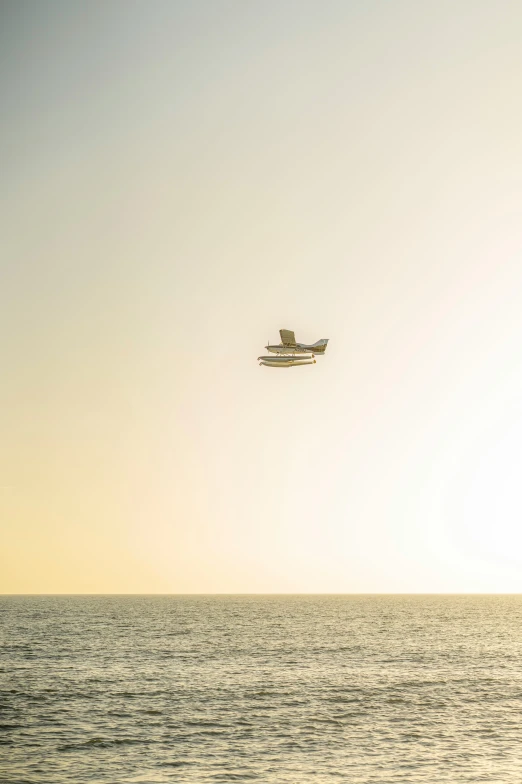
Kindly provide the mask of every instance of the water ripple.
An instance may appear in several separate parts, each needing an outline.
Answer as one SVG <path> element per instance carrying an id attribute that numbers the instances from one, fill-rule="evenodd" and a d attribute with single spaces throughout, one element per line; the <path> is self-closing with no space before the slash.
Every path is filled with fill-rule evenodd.
<path id="1" fill-rule="evenodd" d="M 197 784 L 256 781 L 265 784 L 323 784 L 330 781 L 354 784 L 458 784 L 482 782 L 518 784 L 522 781 L 522 669 L 522 597 L 388 597 L 380 596 L 222 597 L 133 597 L 0 597 L 2 620 L 0 687 L 0 757 L 3 782 L 26 784 Z"/>

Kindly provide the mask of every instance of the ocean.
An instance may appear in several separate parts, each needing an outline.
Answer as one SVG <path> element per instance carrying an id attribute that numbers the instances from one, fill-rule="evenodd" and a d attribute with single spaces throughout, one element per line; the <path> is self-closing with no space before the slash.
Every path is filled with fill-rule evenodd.
<path id="1" fill-rule="evenodd" d="M 237 595 L 230 596 L 0 596 L 0 781 L 4 784 L 83 784 L 247 782 L 298 784 L 337 782 L 356 784 L 495 782 L 501 784 L 522 783 L 522 596 Z"/>

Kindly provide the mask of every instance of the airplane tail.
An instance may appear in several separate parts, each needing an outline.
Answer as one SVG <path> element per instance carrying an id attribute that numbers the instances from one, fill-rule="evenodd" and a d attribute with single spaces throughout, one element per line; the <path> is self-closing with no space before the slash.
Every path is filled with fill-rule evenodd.
<path id="1" fill-rule="evenodd" d="M 307 347 L 312 351 L 317 354 L 323 355 L 327 349 L 328 339 L 321 339 Z"/>

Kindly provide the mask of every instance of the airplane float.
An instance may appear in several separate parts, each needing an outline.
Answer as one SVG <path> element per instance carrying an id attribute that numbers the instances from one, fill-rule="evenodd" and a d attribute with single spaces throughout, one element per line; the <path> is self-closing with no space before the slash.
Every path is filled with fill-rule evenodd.
<path id="1" fill-rule="evenodd" d="M 271 346 L 270 342 L 265 348 L 272 354 L 269 356 L 262 356 L 258 357 L 260 366 L 277 367 L 290 367 L 314 364 L 316 363 L 315 355 L 324 355 L 328 343 L 328 339 L 321 339 L 312 344 L 297 343 L 295 339 L 295 334 L 292 330 L 280 329 L 281 344 Z"/>

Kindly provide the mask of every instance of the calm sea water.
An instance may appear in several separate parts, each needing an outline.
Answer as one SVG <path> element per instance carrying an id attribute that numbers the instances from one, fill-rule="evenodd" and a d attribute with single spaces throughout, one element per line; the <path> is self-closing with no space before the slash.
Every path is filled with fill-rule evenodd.
<path id="1" fill-rule="evenodd" d="M 492 782 L 520 784 L 522 780 L 522 597 L 358 596 L 98 597 L 0 597 L 1 628 L 0 781 L 12 784 L 82 782 L 138 783 L 275 782 L 298 784 L 330 782 L 357 784 Z"/>

